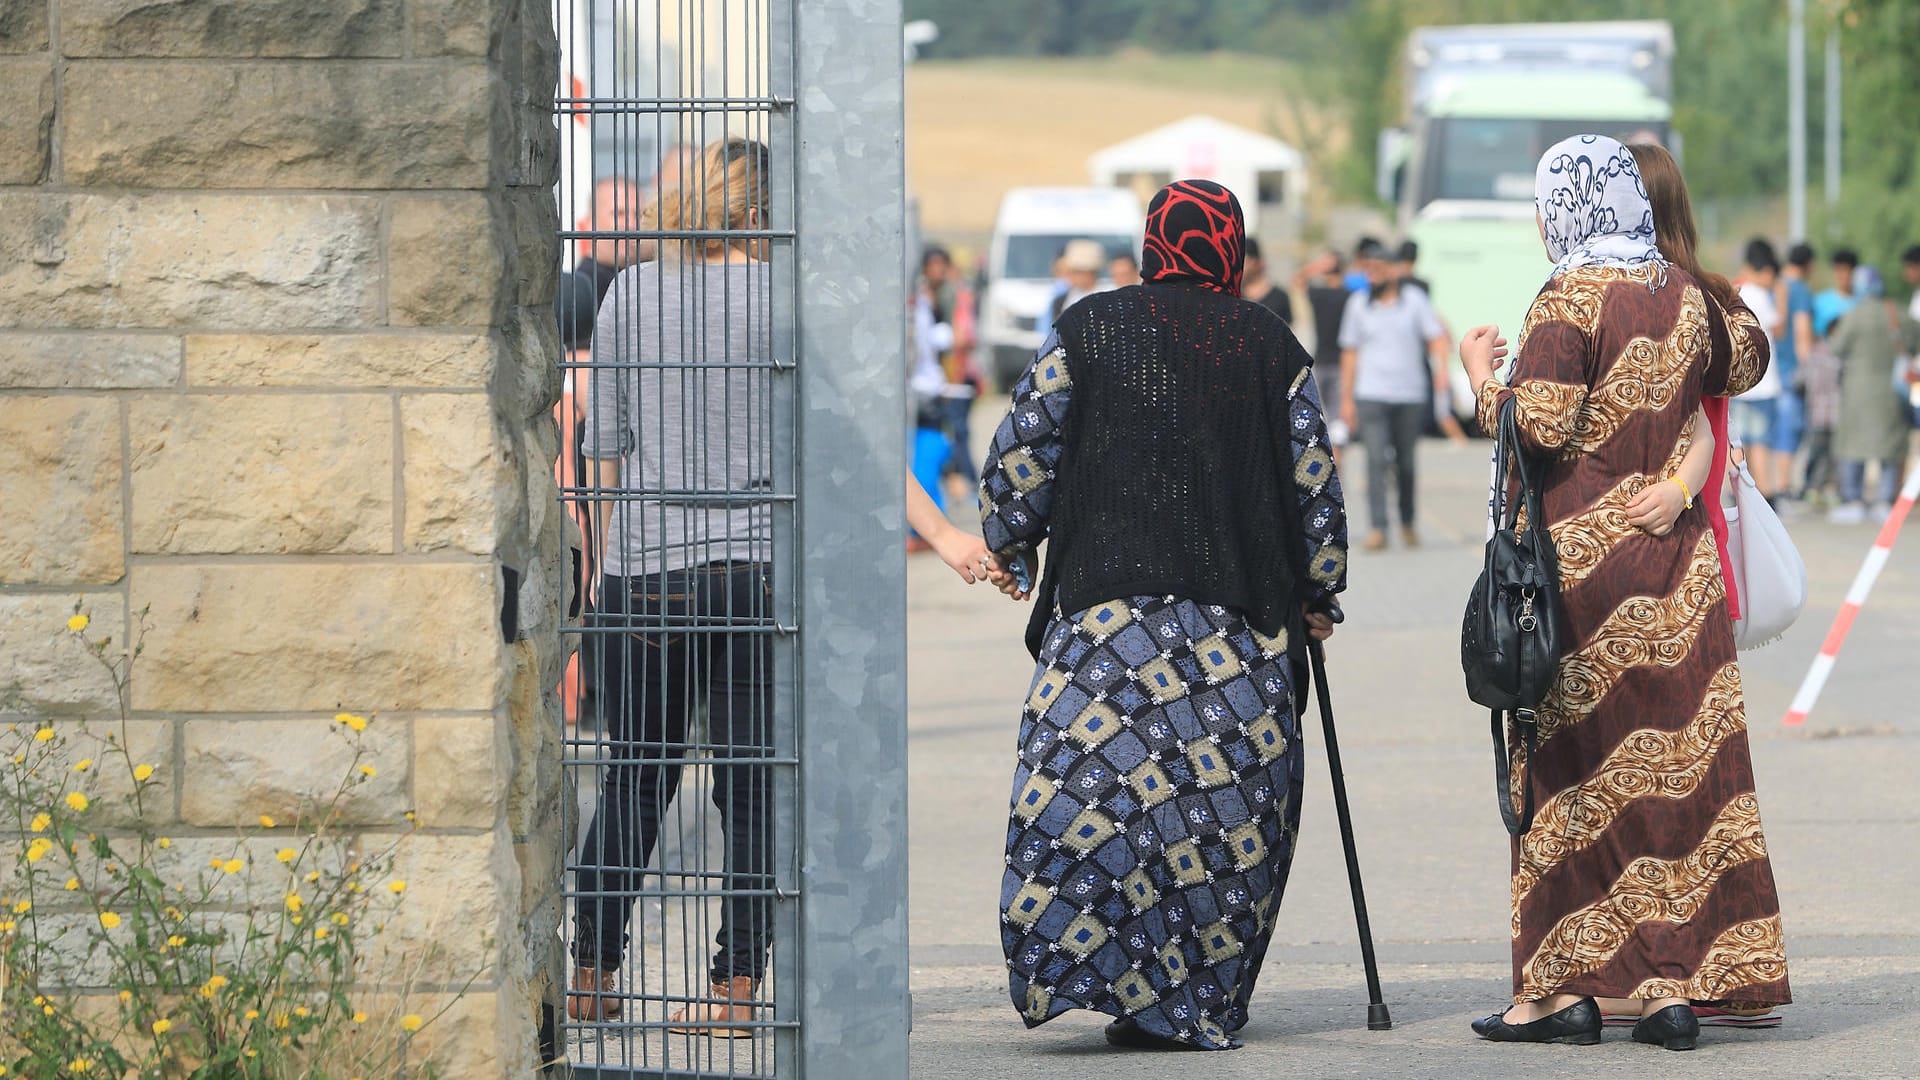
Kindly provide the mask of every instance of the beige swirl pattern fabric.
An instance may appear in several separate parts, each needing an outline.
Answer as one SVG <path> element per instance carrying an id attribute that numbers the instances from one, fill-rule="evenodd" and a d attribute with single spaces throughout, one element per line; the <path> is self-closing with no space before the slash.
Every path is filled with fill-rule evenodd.
<path id="1" fill-rule="evenodd" d="M 1757 382 L 1769 360 L 1765 336 L 1746 309 L 1722 310 L 1680 268 L 1668 267 L 1666 284 L 1651 290 L 1645 270 L 1590 266 L 1570 270 L 1548 284 L 1529 312 L 1511 388 L 1489 387 L 1479 401 L 1483 425 L 1512 397 L 1524 443 L 1546 461 L 1543 509 L 1561 559 L 1562 602 L 1570 639 L 1555 686 L 1539 711 L 1538 748 L 1515 761 L 1516 798 L 1530 788 L 1538 811 L 1530 831 L 1513 844 L 1511 924 L 1516 1002 L 1562 993 L 1780 1004 L 1791 1000 L 1778 900 L 1754 787 L 1740 675 L 1718 558 L 1703 511 L 1689 509 L 1666 537 L 1652 537 L 1626 524 L 1624 508 L 1638 491 L 1672 473 L 1688 445 L 1701 398 L 1738 394 Z"/>

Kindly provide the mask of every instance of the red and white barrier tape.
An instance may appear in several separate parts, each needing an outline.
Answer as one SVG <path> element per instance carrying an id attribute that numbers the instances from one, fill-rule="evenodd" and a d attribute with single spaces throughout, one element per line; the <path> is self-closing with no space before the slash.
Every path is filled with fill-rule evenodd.
<path id="1" fill-rule="evenodd" d="M 1902 491 L 1851 586 L 1820 651 L 1794 699 L 1784 720 L 1785 726 L 1798 726 L 1804 723 L 1833 669 L 1840 649 L 1877 578 L 1889 559 L 1896 538 L 1916 499 L 1920 494 L 1920 462 L 1910 465 Z"/>

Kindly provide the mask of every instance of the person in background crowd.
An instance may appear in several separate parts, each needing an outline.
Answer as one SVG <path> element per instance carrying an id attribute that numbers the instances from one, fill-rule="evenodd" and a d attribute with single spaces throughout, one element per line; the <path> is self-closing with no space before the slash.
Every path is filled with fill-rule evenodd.
<path id="1" fill-rule="evenodd" d="M 581 231 L 630 231 L 636 229 L 641 213 L 640 186 L 624 176 L 610 176 L 596 182 L 588 212 L 575 225 Z M 581 255 L 573 270 L 592 282 L 596 304 L 603 300 L 616 275 L 623 269 L 641 260 L 642 244 L 630 239 L 603 237 L 579 240 Z M 647 258 L 653 257 L 649 248 Z"/>
<path id="2" fill-rule="evenodd" d="M 1018 385 L 983 472 L 983 528 L 1002 565 L 1033 568 L 1043 539 L 1048 560 L 1037 591 L 995 579 L 1005 593 L 1035 598 L 1026 643 L 1038 664 L 1022 717 L 1000 898 L 1000 922 L 1012 1003 L 1030 1028 L 1076 1008 L 1108 1013 L 1107 1041 L 1123 1048 L 1229 1050 L 1238 1046 L 1280 910 L 1299 827 L 1305 761 L 1295 702 L 1307 642 L 1334 632 L 1325 606 L 1346 585 L 1345 511 L 1305 353 L 1285 323 L 1263 306 L 1240 300 L 1245 222 L 1233 193 L 1209 181 L 1177 181 L 1152 198 L 1147 215 L 1143 286 L 1098 294 L 1067 311 Z M 1041 1070 L 1068 1075 L 1120 1074 L 1113 1067 L 1079 1065 Z"/>
<path id="3" fill-rule="evenodd" d="M 1910 319 L 1920 322 L 1920 244 L 1907 247 L 1902 256 L 1902 266 L 1903 278 L 1909 289 L 1913 290 L 1909 300 L 1907 312 Z"/>
<path id="4" fill-rule="evenodd" d="M 953 265 L 948 251 L 937 245 L 930 245 L 923 251 L 920 276 L 912 303 L 914 362 L 908 381 L 914 407 L 915 430 L 910 467 L 912 475 L 943 513 L 946 504 L 941 480 L 955 452 L 949 431 L 953 422 L 952 385 L 949 380 L 949 364 L 956 345 L 953 290 L 948 287 Z M 907 549 L 914 553 L 931 550 L 926 538 L 910 534 Z M 961 405 L 971 402 L 971 387 Z"/>
<path id="5" fill-rule="evenodd" d="M 1140 284 L 1142 280 L 1138 261 L 1131 252 L 1127 252 L 1113 257 L 1109 263 L 1109 275 L 1115 289 Z"/>
<path id="6" fill-rule="evenodd" d="M 1043 336 L 1050 331 L 1057 310 L 1060 310 L 1060 300 L 1072 291 L 1073 285 L 1066 268 L 1066 248 L 1063 247 L 1051 264 L 1052 285 L 1046 303 L 1036 317 L 1036 329 Z"/>
<path id="7" fill-rule="evenodd" d="M 1099 289 L 1099 276 L 1105 264 L 1105 251 L 1099 242 L 1088 239 L 1077 239 L 1069 243 L 1064 250 L 1061 262 L 1067 288 L 1053 299 L 1044 332 L 1050 331 L 1064 311 Z"/>
<path id="8" fill-rule="evenodd" d="M 1292 305 L 1288 290 L 1269 278 L 1258 239 L 1250 236 L 1245 241 L 1245 267 L 1242 298 L 1266 306 L 1291 326 L 1293 320 Z"/>
<path id="9" fill-rule="evenodd" d="M 1443 370 L 1443 377 L 1434 383 L 1428 394 L 1428 405 L 1434 428 L 1422 430 L 1436 430 L 1456 444 L 1468 442 L 1468 436 L 1454 412 L 1450 381 Z M 1418 244 L 1409 238 L 1402 242 L 1392 255 L 1392 270 L 1404 289 L 1419 291 L 1432 307 L 1431 288 L 1427 281 L 1417 275 Z M 1451 352 L 1452 335 L 1444 317 L 1436 314 L 1448 343 L 1447 348 Z"/>
<path id="10" fill-rule="evenodd" d="M 1771 486 L 1775 474 L 1772 465 L 1777 400 L 1785 386 L 1777 364 L 1771 365 L 1757 384 L 1734 400 L 1730 417 L 1731 436 L 1735 444 L 1744 447 L 1752 475 L 1761 492 L 1771 500 L 1783 490 Z M 1757 318 L 1768 339 L 1770 351 L 1776 349 L 1785 323 L 1774 293 L 1779 273 L 1779 262 L 1771 244 L 1757 237 L 1747 245 L 1744 270 L 1738 286 L 1740 297 Z"/>
<path id="11" fill-rule="evenodd" d="M 1815 334 L 1821 337 L 1828 336 L 1839 318 L 1857 302 L 1853 294 L 1853 273 L 1859 262 L 1857 252 L 1845 247 L 1835 250 L 1830 260 L 1832 283 L 1829 288 L 1816 295 L 1814 299 L 1813 326 Z"/>
<path id="12" fill-rule="evenodd" d="M 1884 296 L 1884 284 L 1876 268 L 1862 265 L 1851 275 L 1858 303 L 1836 323 L 1830 345 L 1841 364 L 1841 409 L 1834 450 L 1839 462 L 1840 503 L 1829 516 L 1836 524 L 1856 524 L 1868 519 L 1885 520 L 1900 483 L 1901 465 L 1907 453 L 1911 420 L 1905 394 L 1895 391 L 1894 376 L 1897 356 L 1920 351 L 1920 328 Z M 1868 461 L 1879 462 L 1878 491 L 1870 510 L 1865 501 L 1865 474 Z"/>
<path id="13" fill-rule="evenodd" d="M 1431 411 L 1431 393 L 1445 391 L 1449 347 L 1443 326 L 1421 290 L 1403 287 L 1383 246 L 1371 241 L 1359 248 L 1356 261 L 1369 277 L 1370 291 L 1352 293 L 1342 316 L 1340 333 L 1343 417 L 1349 429 L 1357 429 L 1365 449 L 1370 530 L 1363 546 L 1373 552 L 1387 547 L 1389 468 L 1394 476 L 1403 545 L 1416 548 L 1421 540 L 1416 526 L 1417 444 Z"/>
<path id="14" fill-rule="evenodd" d="M 937 410 L 948 451 L 939 473 L 949 498 L 965 502 L 973 498 L 977 480 L 970 435 L 970 413 L 973 403 L 985 388 L 985 380 L 976 363 L 975 352 L 977 329 L 973 294 L 947 250 L 931 246 L 923 257 L 921 299 L 948 329 L 949 344 L 938 356 L 942 382 Z"/>
<path id="15" fill-rule="evenodd" d="M 1373 236 L 1363 236 L 1356 242 L 1354 262 L 1344 274 L 1343 282 L 1349 292 L 1363 292 L 1371 287 L 1371 278 L 1363 264 L 1370 259 L 1384 258 L 1386 251 L 1384 244 Z"/>
<path id="16" fill-rule="evenodd" d="M 709 767 L 724 840 L 723 868 L 705 867 L 708 887 L 724 893 L 715 945 L 698 994 L 667 1017 L 670 1031 L 719 1038 L 751 1038 L 773 937 L 773 776 L 764 762 L 774 745 L 771 616 L 773 434 L 768 425 L 773 393 L 772 285 L 765 242 L 710 234 L 764 228 L 769 194 L 768 152 L 764 144 L 731 137 L 707 148 L 696 176 L 645 211 L 643 226 L 694 235 L 662 244 L 660 259 L 622 270 L 601 307 L 594 334 L 591 402 L 582 449 L 596 488 L 617 490 L 642 500 L 596 508 L 595 538 L 604 571 L 594 625 L 608 643 L 599 674 L 609 753 L 592 821 L 579 848 L 569 1017 L 598 1021 L 623 1012 L 616 973 L 626 955 L 630 920 L 689 752 L 721 759 Z M 697 506 L 660 502 L 658 492 L 711 491 L 729 500 Z M 735 629 L 688 634 L 688 620 Z M 704 736 L 694 723 L 705 712 Z"/>
<path id="17" fill-rule="evenodd" d="M 1427 281 L 1417 275 L 1416 270 L 1418 255 L 1418 245 L 1413 239 L 1407 239 L 1400 244 L 1394 255 L 1394 270 L 1402 284 L 1418 288 L 1428 296 L 1430 302 L 1432 298 L 1431 287 Z"/>
<path id="18" fill-rule="evenodd" d="M 1813 349 L 1813 296 L 1808 277 L 1815 255 L 1813 249 L 1804 242 L 1793 245 L 1774 295 L 1784 314 L 1782 331 L 1775 346 L 1774 361 L 1782 386 L 1776 400 L 1770 443 L 1772 474 L 1764 481 L 1766 490 L 1774 494 L 1777 505 L 1786 508 L 1794 501 L 1794 459 L 1801 447 L 1806 424 L 1802 362 Z"/>
<path id="19" fill-rule="evenodd" d="M 1340 253 L 1329 249 L 1303 266 L 1296 280 L 1296 291 L 1304 292 L 1312 315 L 1314 376 L 1321 394 L 1329 431 L 1329 438 L 1337 463 L 1341 463 L 1350 435 L 1343 418 L 1344 403 L 1341 371 L 1340 324 L 1350 293 L 1344 281 L 1344 266 Z"/>
<path id="20" fill-rule="evenodd" d="M 1800 382 L 1805 409 L 1806 431 L 1804 440 L 1805 460 L 1799 496 L 1801 503 L 1826 507 L 1831 503 L 1836 475 L 1833 453 L 1833 442 L 1840 415 L 1839 361 L 1834 355 L 1827 340 L 1816 336 L 1800 358 Z"/>

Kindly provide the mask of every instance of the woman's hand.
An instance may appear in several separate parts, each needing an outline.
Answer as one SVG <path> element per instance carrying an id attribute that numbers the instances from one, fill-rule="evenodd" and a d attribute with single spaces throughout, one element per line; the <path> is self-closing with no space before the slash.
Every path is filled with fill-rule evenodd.
<path id="1" fill-rule="evenodd" d="M 950 525 L 934 531 L 934 535 L 924 537 L 943 561 L 970 585 L 982 580 L 989 580 L 997 566 L 982 539 Z"/>
<path id="2" fill-rule="evenodd" d="M 1495 372 L 1507 355 L 1507 340 L 1499 336 L 1498 327 L 1494 325 L 1484 325 L 1472 329 L 1462 338 L 1459 349 L 1461 359 L 1477 397 L 1487 382 L 1492 380 Z"/>
<path id="3" fill-rule="evenodd" d="M 1335 623 L 1328 613 L 1309 609 L 1304 612 L 1307 631 L 1310 637 L 1318 641 L 1324 641 L 1330 638 L 1334 632 Z"/>
<path id="4" fill-rule="evenodd" d="M 1625 509 L 1628 523 L 1654 537 L 1663 537 L 1671 532 L 1686 507 L 1686 497 L 1679 483 L 1669 480 L 1650 485 L 1630 501 Z"/>
<path id="5" fill-rule="evenodd" d="M 987 575 L 989 581 L 1005 595 L 1017 601 L 1025 601 L 1032 597 L 1032 588 L 1021 590 L 1018 578 L 1006 561 L 998 556 L 990 556 L 992 566 Z M 1030 584 L 1033 580 L 1037 562 L 1032 552 L 1025 552 L 1012 557 L 1020 561 Z"/>

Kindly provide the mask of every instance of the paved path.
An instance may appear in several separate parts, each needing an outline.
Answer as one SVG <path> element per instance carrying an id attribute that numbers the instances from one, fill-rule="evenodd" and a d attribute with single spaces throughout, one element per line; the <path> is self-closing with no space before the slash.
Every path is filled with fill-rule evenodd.
<path id="1" fill-rule="evenodd" d="M 1330 647 L 1331 680 L 1394 1031 L 1366 1032 L 1362 977 L 1316 718 L 1309 718 L 1308 795 L 1300 849 L 1242 1051 L 1180 1064 L 1218 1077 L 1513 1076 L 1920 1076 L 1920 711 L 1920 534 L 1904 537 L 1855 630 L 1834 679 L 1804 732 L 1787 732 L 1779 722 L 1873 536 L 1872 529 L 1793 523 L 1811 573 L 1811 607 L 1787 640 L 1747 656 L 1744 670 L 1761 802 L 1781 893 L 1797 1003 L 1779 1032 L 1709 1032 L 1691 1057 L 1635 1045 L 1620 1031 L 1599 1048 L 1496 1046 L 1473 1039 L 1466 1022 L 1500 1004 L 1508 990 L 1506 839 L 1493 804 L 1486 721 L 1462 695 L 1456 640 L 1464 594 L 1477 570 L 1487 448 L 1422 447 L 1424 549 L 1353 557 L 1347 625 Z M 1018 711 L 1032 671 L 1019 639 L 1026 611 L 981 588 L 968 590 L 931 556 L 914 559 L 910 574 L 914 1076 L 919 1079 L 1158 1076 L 1173 1064 L 1167 1057 L 1108 1051 L 1096 1015 L 1073 1012 L 1028 1032 L 1008 1004 L 995 915 Z"/>

